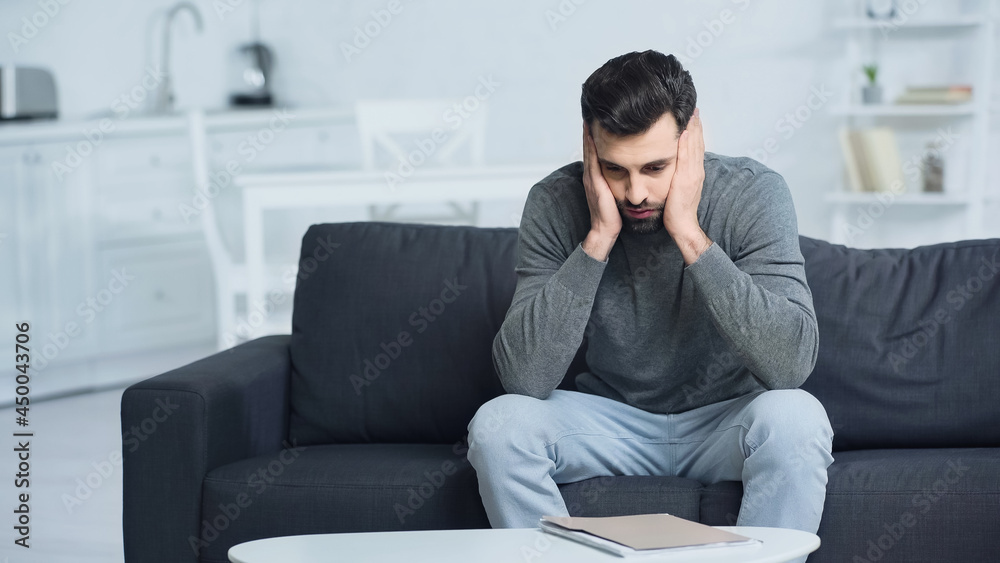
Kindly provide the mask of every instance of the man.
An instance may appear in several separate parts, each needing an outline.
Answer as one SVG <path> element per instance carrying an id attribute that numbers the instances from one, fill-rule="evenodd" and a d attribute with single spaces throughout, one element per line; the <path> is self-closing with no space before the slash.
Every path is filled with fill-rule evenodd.
<path id="1" fill-rule="evenodd" d="M 799 247 L 795 210 L 784 178 L 755 160 L 705 152 L 694 84 L 675 57 L 647 51 L 629 53 L 610 60 L 582 84 L 584 158 L 552 173 L 530 189 L 519 229 L 516 292 L 493 346 L 494 366 L 507 393 L 482 405 L 469 426 L 469 459 L 476 470 L 483 502 L 492 527 L 536 527 L 540 516 L 569 514 L 556 485 L 609 475 L 675 475 L 704 482 L 743 481 L 744 492 L 737 525 L 784 527 L 816 532 L 821 521 L 833 433 L 823 406 L 799 387 L 816 365 L 819 331 Z M 577 392 L 557 388 L 586 335 L 588 371 L 575 376 Z"/>

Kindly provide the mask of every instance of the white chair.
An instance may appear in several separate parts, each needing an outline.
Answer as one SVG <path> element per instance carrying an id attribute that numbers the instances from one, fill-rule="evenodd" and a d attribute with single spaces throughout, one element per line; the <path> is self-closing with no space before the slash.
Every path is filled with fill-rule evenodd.
<path id="1" fill-rule="evenodd" d="M 420 169 L 462 167 L 473 170 L 483 164 L 487 105 L 480 101 L 477 107 L 462 114 L 454 111 L 454 105 L 465 103 L 459 99 L 436 99 L 432 100 L 366 100 L 355 103 L 355 122 L 359 131 L 364 170 L 396 172 L 401 161 Z M 198 212 L 213 267 L 216 292 L 217 346 L 222 350 L 263 333 L 286 332 L 266 310 L 269 304 L 262 301 L 272 288 L 288 289 L 287 279 L 295 277 L 295 262 L 284 265 L 267 263 L 263 258 L 261 245 L 253 245 L 254 251 L 248 250 L 242 262 L 227 245 L 222 232 L 214 198 L 207 198 L 207 206 Z M 455 202 L 444 204 L 454 213 L 398 214 L 402 204 L 367 205 L 370 220 L 475 225 L 479 217 L 479 203 L 473 201 L 464 206 Z M 188 121 L 195 181 L 199 191 L 209 194 L 210 170 L 206 124 L 203 111 L 195 110 L 188 113 Z M 339 185 L 352 176 L 349 170 L 341 176 L 334 174 L 329 185 Z M 467 167 L 456 165 L 462 148 L 468 148 Z M 409 210 L 437 204 L 405 203 Z M 250 280 L 250 270 L 263 272 L 260 280 Z M 329 205 L 336 205 L 343 202 L 331 193 Z M 410 137 L 412 148 L 407 151 L 408 142 L 398 139 L 402 135 Z M 244 224 L 243 239 L 246 244 L 248 224 Z M 455 182 L 467 185 L 468 179 L 456 178 Z M 259 268 L 247 268 L 252 259 Z M 251 230 L 264 228 L 259 221 Z M 427 138 L 434 142 L 432 148 L 427 142 Z"/>
<path id="2" fill-rule="evenodd" d="M 275 321 L 271 315 L 276 303 L 251 303 L 246 299 L 248 284 L 246 263 L 238 261 L 222 236 L 220 222 L 215 210 L 216 198 L 206 196 L 207 206 L 199 211 L 199 217 L 212 264 L 215 284 L 215 293 L 217 348 L 221 351 L 254 337 L 263 326 L 265 330 Z M 196 189 L 203 194 L 211 194 L 207 136 L 204 115 L 201 110 L 193 110 L 188 113 L 188 125 Z M 295 265 L 271 265 L 266 268 L 266 287 L 279 287 L 288 270 Z M 282 327 L 274 327 L 278 332 L 282 332 Z"/>
<path id="3" fill-rule="evenodd" d="M 488 114 L 488 103 L 478 99 L 473 108 L 466 104 L 467 99 L 448 99 L 359 100 L 355 105 L 355 114 L 361 145 L 364 170 L 385 170 L 387 174 L 394 173 L 405 182 L 405 171 L 427 166 L 456 166 L 456 155 L 464 146 L 469 148 L 467 165 L 481 167 L 484 163 L 486 125 Z M 398 215 L 401 205 L 369 206 L 370 219 L 374 221 L 419 222 L 476 225 L 479 214 L 479 202 L 471 202 L 465 207 L 455 202 L 448 202 L 453 214 Z M 391 158 L 389 162 L 379 161 L 379 148 Z M 401 141 L 400 136 L 407 136 L 407 141 Z"/>

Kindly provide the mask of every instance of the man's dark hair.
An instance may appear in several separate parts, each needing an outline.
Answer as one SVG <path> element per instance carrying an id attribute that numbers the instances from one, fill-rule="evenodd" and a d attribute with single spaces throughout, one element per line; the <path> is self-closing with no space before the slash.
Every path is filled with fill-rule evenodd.
<path id="1" fill-rule="evenodd" d="M 607 132 L 617 136 L 630 136 L 646 133 L 664 113 L 670 112 L 676 121 L 679 135 L 686 127 L 696 106 L 697 96 L 691 76 L 673 55 L 665 55 L 653 49 L 642 52 L 630 52 L 611 59 L 598 69 L 583 83 L 581 101 L 583 119 L 592 127 L 595 119 Z"/>

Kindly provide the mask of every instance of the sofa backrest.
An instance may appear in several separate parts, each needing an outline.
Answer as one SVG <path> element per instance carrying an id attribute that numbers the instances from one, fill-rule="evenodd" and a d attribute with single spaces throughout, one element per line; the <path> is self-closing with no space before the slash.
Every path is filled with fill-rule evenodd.
<path id="1" fill-rule="evenodd" d="M 855 249 L 805 237 L 799 239 L 818 320 L 820 344 L 817 365 L 803 386 L 826 406 L 834 431 L 835 450 L 898 447 L 923 447 L 1000 446 L 1000 239 L 974 240 L 904 249 Z"/>
<path id="2" fill-rule="evenodd" d="M 312 225 L 304 235 L 294 297 L 290 351 L 292 363 L 290 437 L 301 443 L 396 442 L 453 443 L 460 440 L 479 405 L 504 392 L 493 369 L 491 347 L 511 301 L 517 280 L 513 271 L 518 230 L 371 222 Z"/>
<path id="3" fill-rule="evenodd" d="M 468 422 L 482 403 L 504 392 L 492 365 L 491 344 L 504 318 L 515 288 L 517 229 L 365 222 L 312 225 L 303 238 L 293 311 L 290 437 L 299 443 L 398 442 L 455 443 L 464 435 Z M 825 405 L 835 430 L 834 449 L 952 446 L 1000 446 L 1000 239 L 961 242 L 906 249 L 860 250 L 800 236 L 800 244 L 819 324 L 820 345 L 817 365 L 803 386 Z M 573 375 L 585 370 L 585 343 L 567 373 Z M 560 388 L 573 389 L 573 377 L 565 377 Z"/>

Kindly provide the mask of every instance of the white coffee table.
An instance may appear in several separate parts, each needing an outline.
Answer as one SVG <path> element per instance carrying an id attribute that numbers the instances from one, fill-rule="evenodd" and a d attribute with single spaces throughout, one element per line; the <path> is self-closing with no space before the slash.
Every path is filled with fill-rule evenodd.
<path id="1" fill-rule="evenodd" d="M 519 562 L 560 563 L 623 562 L 621 558 L 536 529 L 523 528 L 347 533 L 291 536 L 261 539 L 233 546 L 227 554 L 232 563 L 315 563 L 324 562 L 417 563 L 424 562 L 447 563 L 510 563 Z M 762 540 L 762 545 L 672 554 L 665 557 L 644 556 L 641 560 L 645 562 L 754 563 L 782 562 L 811 553 L 820 546 L 820 538 L 814 534 L 796 530 L 760 527 L 718 527 L 746 536 Z"/>

